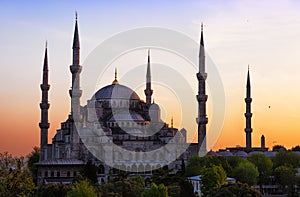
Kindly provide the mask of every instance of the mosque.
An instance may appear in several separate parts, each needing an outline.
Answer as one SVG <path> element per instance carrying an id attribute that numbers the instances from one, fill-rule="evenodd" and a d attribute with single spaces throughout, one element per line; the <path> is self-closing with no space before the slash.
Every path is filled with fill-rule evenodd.
<path id="1" fill-rule="evenodd" d="M 52 143 L 48 144 L 48 131 L 50 124 L 48 120 L 49 103 L 48 94 L 50 87 L 48 79 L 49 73 L 47 47 L 46 45 L 43 67 L 42 83 L 40 86 L 42 94 L 42 100 L 40 104 L 41 113 L 40 130 L 40 160 L 36 164 L 38 168 L 38 184 L 57 183 L 69 183 L 80 174 L 80 169 L 89 161 L 96 165 L 98 169 L 98 183 L 106 182 L 119 170 L 128 171 L 133 174 L 138 174 L 145 178 L 150 177 L 153 171 L 159 168 L 166 168 L 180 171 L 191 155 L 197 155 L 202 152 L 206 153 L 206 126 L 208 121 L 206 113 L 206 105 L 207 97 L 205 89 L 206 84 L 205 61 L 203 34 L 203 28 L 201 28 L 201 34 L 199 58 L 199 71 L 196 75 L 198 80 L 198 93 L 196 97 L 198 102 L 198 115 L 197 119 L 198 129 L 198 143 L 187 143 L 187 132 L 184 128 L 180 129 L 173 127 L 173 119 L 170 125 L 164 122 L 161 118 L 159 105 L 153 102 L 152 95 L 154 91 L 151 86 L 151 63 L 150 51 L 148 51 L 146 74 L 145 101 L 131 88 L 121 84 L 118 80 L 116 69 L 114 79 L 111 83 L 95 92 L 83 107 L 79 104 L 82 93 L 80 86 L 80 76 L 83 66 L 80 65 L 80 44 L 77 15 L 76 13 L 75 27 L 73 41 L 73 61 L 70 67 L 72 78 L 72 85 L 69 93 L 71 100 L 71 112 L 52 138 Z"/>

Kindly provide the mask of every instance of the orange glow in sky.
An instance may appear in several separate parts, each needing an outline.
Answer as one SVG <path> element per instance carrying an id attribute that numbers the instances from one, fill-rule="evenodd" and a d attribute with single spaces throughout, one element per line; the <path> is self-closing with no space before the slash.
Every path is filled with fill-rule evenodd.
<path id="1" fill-rule="evenodd" d="M 199 40 L 200 23 L 204 21 L 204 34 L 206 54 L 213 60 L 221 76 L 226 98 L 226 114 L 223 127 L 216 144 L 211 145 L 213 150 L 226 147 L 245 146 L 245 102 L 247 65 L 250 64 L 250 70 L 253 102 L 252 103 L 252 142 L 253 146 L 260 146 L 260 138 L 262 134 L 266 137 L 266 145 L 270 148 L 274 145 L 279 144 L 290 148 L 300 144 L 300 87 L 300 62 L 299 57 L 300 47 L 300 25 L 298 20 L 300 16 L 300 5 L 298 1 L 242 1 L 214 1 L 215 5 L 208 1 L 201 2 L 195 1 L 165 1 L 158 6 L 159 1 L 150 5 L 146 2 L 133 1 L 129 4 L 108 2 L 66 2 L 61 4 L 48 2 L 14 1 L 2 2 L 0 6 L 0 23 L 2 27 L 0 33 L 0 57 L 2 70 L 0 74 L 1 101 L 0 126 L 0 152 L 7 151 L 16 155 L 27 155 L 34 146 L 39 146 L 39 129 L 41 92 L 38 86 L 41 82 L 44 47 L 45 40 L 48 39 L 50 79 L 51 88 L 49 94 L 50 107 L 49 114 L 50 127 L 49 132 L 49 143 L 62 122 L 66 120 L 70 110 L 70 100 L 68 92 L 71 85 L 71 75 L 69 69 L 71 62 L 71 51 L 74 23 L 74 10 L 78 10 L 79 14 L 79 35 L 80 33 L 82 64 L 92 50 L 110 36 L 122 31 L 134 28 L 148 26 L 164 27 L 184 33 L 195 41 Z M 155 84 L 154 95 L 156 103 L 160 103 L 166 123 L 170 123 L 170 119 L 174 116 L 174 127 L 185 127 L 191 140 L 196 130 L 196 110 L 190 110 L 190 113 L 182 114 L 180 108 L 180 101 L 174 97 L 172 91 L 164 91 L 164 87 Z M 196 95 L 197 81 L 194 72 L 189 77 Z M 214 105 L 208 96 L 208 118 L 212 116 L 212 109 Z M 141 99 L 144 99 L 143 87 L 132 87 L 126 84 L 137 91 Z M 113 72 L 100 85 L 109 85 L 113 79 Z M 85 105 L 91 95 L 87 95 L 83 89 L 84 94 L 81 100 L 81 105 Z M 152 57 L 154 62 L 159 60 L 159 54 L 154 51 Z M 190 119 L 183 125 L 181 121 L 184 116 Z M 83 65 L 83 76 L 90 65 Z M 153 69 L 153 77 L 158 75 L 159 69 Z M 145 53 L 141 53 L 138 58 L 146 59 Z M 123 63 L 119 63 L 121 77 Z M 197 103 L 194 96 L 191 101 Z M 168 73 L 162 73 L 169 78 Z"/>

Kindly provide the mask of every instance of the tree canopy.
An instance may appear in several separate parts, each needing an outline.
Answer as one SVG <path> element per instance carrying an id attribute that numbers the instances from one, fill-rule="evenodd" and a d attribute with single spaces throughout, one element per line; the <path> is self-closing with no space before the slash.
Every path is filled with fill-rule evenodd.
<path id="1" fill-rule="evenodd" d="M 236 180 L 242 183 L 246 183 L 252 186 L 253 184 L 254 186 L 257 182 L 257 179 L 259 175 L 259 173 L 257 167 L 252 163 L 246 160 L 244 162 L 240 162 L 237 167 L 233 169 L 233 174 L 235 179 L 236 177 Z"/>
<path id="2" fill-rule="evenodd" d="M 168 197 L 168 191 L 167 187 L 162 184 L 158 185 L 158 186 L 154 183 L 152 183 L 150 189 L 146 189 L 142 192 L 141 196 L 144 197 Z"/>
<path id="3" fill-rule="evenodd" d="M 201 184 L 201 191 L 204 195 L 204 196 L 208 195 L 211 191 L 212 190 L 220 187 L 225 183 L 226 179 L 226 173 L 222 167 L 223 166 L 219 166 L 213 165 L 210 167 L 206 167 L 202 168 L 201 173 L 200 172 L 201 176 L 200 182 Z"/>
<path id="4" fill-rule="evenodd" d="M 285 151 L 283 152 L 278 152 L 272 159 L 273 163 L 273 167 L 274 169 L 280 166 L 290 166 L 294 168 L 298 168 L 300 165 L 300 156 L 299 156 L 294 152 L 289 151 Z"/>
<path id="5" fill-rule="evenodd" d="M 272 168 L 273 164 L 270 158 L 269 158 L 263 154 L 254 154 L 247 157 L 247 160 L 254 164 L 256 166 L 259 173 L 258 180 L 258 184 L 260 184 L 260 185 L 268 182 L 269 180 L 269 176 L 270 176 L 272 172 Z"/>
<path id="6" fill-rule="evenodd" d="M 258 190 L 252 189 L 249 185 L 241 183 L 229 183 L 231 184 L 227 184 L 223 185 L 219 188 L 213 190 L 206 196 L 209 197 L 232 197 L 262 197 L 262 195 Z"/>

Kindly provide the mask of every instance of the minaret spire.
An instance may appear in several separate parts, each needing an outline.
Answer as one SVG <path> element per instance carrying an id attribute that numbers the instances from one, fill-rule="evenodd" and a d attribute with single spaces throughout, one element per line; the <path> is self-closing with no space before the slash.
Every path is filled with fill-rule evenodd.
<path id="1" fill-rule="evenodd" d="M 113 82 L 111 83 L 114 85 L 119 84 L 118 80 L 117 79 L 117 68 L 115 68 L 115 78 Z"/>
<path id="2" fill-rule="evenodd" d="M 198 153 L 201 155 L 206 154 L 207 150 L 206 143 L 206 126 L 208 122 L 208 120 L 206 112 L 206 104 L 208 97 L 206 94 L 206 84 L 207 74 L 205 71 L 205 54 L 204 45 L 203 28 L 203 24 L 201 24 L 201 35 L 200 40 L 199 61 L 199 72 L 197 73 L 198 85 L 198 93 L 197 97 L 198 105 L 198 116 L 196 120 L 198 125 Z"/>
<path id="3" fill-rule="evenodd" d="M 73 47 L 72 45 L 73 53 L 73 65 L 75 64 L 79 65 L 80 63 L 80 45 L 78 29 L 78 15 L 76 11 L 75 16 L 75 26 L 73 42 Z"/>
<path id="4" fill-rule="evenodd" d="M 245 100 L 246 106 L 246 113 L 244 114 L 246 119 L 246 126 L 245 130 L 246 136 L 246 148 L 247 150 L 251 150 L 252 146 L 251 133 L 252 133 L 251 120 L 252 116 L 251 109 L 251 104 L 252 100 L 251 95 L 251 88 L 250 79 L 249 68 L 249 64 L 248 66 L 247 78 L 246 91 L 246 96 Z"/>
<path id="5" fill-rule="evenodd" d="M 201 23 L 201 32 L 200 45 L 204 46 L 204 42 L 203 31 L 203 23 Z"/>
<path id="6" fill-rule="evenodd" d="M 146 96 L 146 103 L 147 105 L 151 105 L 151 99 L 152 101 L 151 97 L 153 93 L 153 90 L 151 88 L 151 76 L 150 61 L 150 49 L 148 49 L 148 59 L 147 66 L 146 81 L 146 90 L 145 88 L 144 92 Z"/>
<path id="7" fill-rule="evenodd" d="M 48 110 L 50 106 L 49 102 L 48 101 L 48 92 L 50 88 L 50 86 L 48 83 L 49 72 L 48 68 L 48 64 L 47 45 L 47 40 L 46 42 L 45 53 L 44 57 L 43 72 L 43 76 L 42 83 L 40 86 L 42 93 L 42 100 L 40 104 L 41 114 L 41 122 L 39 123 L 40 131 L 40 161 L 48 159 L 47 158 L 47 153 L 48 135 L 48 130 L 50 125 L 48 121 Z"/>
<path id="8" fill-rule="evenodd" d="M 81 121 L 80 110 L 80 98 L 82 94 L 82 90 L 80 90 L 80 75 L 82 68 L 80 64 L 80 45 L 78 29 L 78 16 L 76 11 L 75 16 L 75 26 L 73 42 L 73 61 L 71 66 L 70 64 L 70 70 L 72 74 L 72 86 L 69 92 L 71 99 L 71 120 L 73 120 L 71 132 L 71 138 L 72 144 L 71 149 L 72 157 L 78 158 L 79 154 L 79 140 L 78 129 L 80 126 Z"/>

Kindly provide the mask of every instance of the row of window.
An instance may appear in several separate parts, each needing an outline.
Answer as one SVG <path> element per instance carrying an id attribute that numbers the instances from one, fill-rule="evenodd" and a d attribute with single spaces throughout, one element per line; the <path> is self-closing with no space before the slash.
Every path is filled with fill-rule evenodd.
<path id="1" fill-rule="evenodd" d="M 139 127 L 144 126 L 148 124 L 145 122 L 109 122 L 107 123 L 109 127 L 113 127 L 124 126 L 129 126 L 127 127 L 131 126 L 134 127 L 141 126 Z"/>
<path id="2" fill-rule="evenodd" d="M 51 171 L 49 175 L 47 170 L 46 172 L 45 170 L 44 175 L 44 177 L 60 177 L 61 175 L 60 171 L 56 171 L 56 174 L 55 171 Z M 69 171 L 67 171 L 67 177 L 71 177 L 71 172 Z M 73 171 L 73 177 L 76 177 L 77 176 L 77 172 L 75 171 Z"/>

